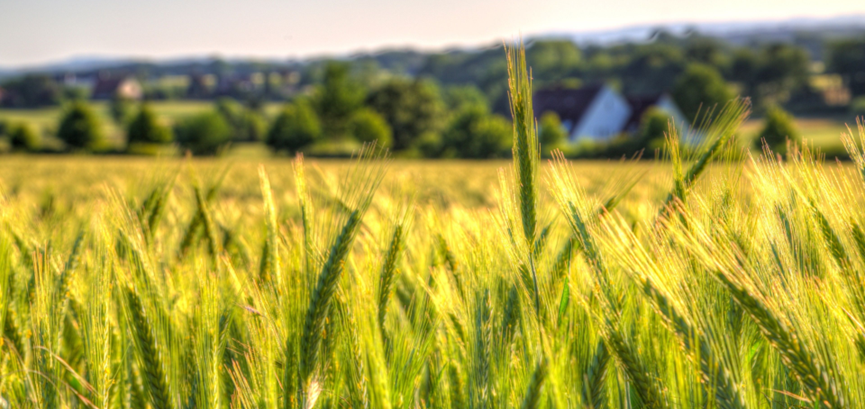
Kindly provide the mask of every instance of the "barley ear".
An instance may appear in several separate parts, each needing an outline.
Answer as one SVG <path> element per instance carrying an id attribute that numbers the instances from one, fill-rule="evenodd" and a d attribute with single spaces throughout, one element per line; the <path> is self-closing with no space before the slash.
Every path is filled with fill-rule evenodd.
<path id="1" fill-rule="evenodd" d="M 712 120 L 706 116 L 707 127 L 699 131 L 704 140 L 701 152 L 686 173 L 682 175 L 680 171 L 676 171 L 677 176 L 673 188 L 668 195 L 661 209 L 661 216 L 672 212 L 672 206 L 675 200 L 684 201 L 693 186 L 708 166 L 719 154 L 728 142 L 732 139 L 742 123 L 748 116 L 750 111 L 750 101 L 746 99 L 729 101 L 722 109 L 720 113 Z M 679 142 L 675 127 L 671 126 L 668 140 L 677 144 Z M 673 163 L 681 163 L 677 159 Z"/>
<path id="2" fill-rule="evenodd" d="M 384 329 L 384 323 L 389 301 L 391 294 L 394 281 L 398 272 L 397 265 L 404 246 L 404 224 L 398 223 L 394 228 L 388 248 L 385 256 L 380 275 L 378 297 L 378 321 L 381 328 Z"/>
<path id="3" fill-rule="evenodd" d="M 540 407 L 542 388 L 547 376 L 547 363 L 546 359 L 542 359 L 537 365 L 534 371 L 524 398 L 522 405 L 522 409 L 536 409 Z"/>
<path id="4" fill-rule="evenodd" d="M 211 257 L 215 260 L 220 255 L 222 250 L 220 240 L 217 234 L 217 229 L 214 221 L 207 201 L 204 197 L 199 187 L 195 186 L 195 191 L 196 201 L 198 213 L 200 214 L 205 233 L 208 243 L 208 247 Z"/>
<path id="5" fill-rule="evenodd" d="M 700 374 L 703 380 L 703 386 L 714 393 L 719 408 L 726 409 L 745 409 L 744 400 L 730 372 L 716 359 L 713 350 L 706 340 L 705 335 L 697 332 L 689 322 L 675 308 L 666 295 L 658 289 L 646 278 L 643 282 L 643 291 L 665 323 L 678 337 L 683 350 L 692 360 L 699 364 Z"/>
<path id="6" fill-rule="evenodd" d="M 610 358 L 609 352 L 603 341 L 599 341 L 591 362 L 584 376 L 584 381 L 582 391 L 583 402 L 587 408 L 594 409 L 600 409 L 604 407 L 606 399 L 605 382 L 608 371 L 608 365 Z"/>
<path id="7" fill-rule="evenodd" d="M 261 186 L 262 195 L 264 200 L 264 209 L 265 213 L 267 234 L 266 235 L 266 242 L 263 250 L 261 267 L 259 275 L 260 282 L 267 283 L 272 280 L 281 281 L 281 268 L 279 258 L 279 240 L 275 206 L 269 180 L 262 165 L 259 169 L 259 175 Z"/>
<path id="8" fill-rule="evenodd" d="M 320 362 L 321 343 L 331 304 L 335 294 L 339 278 L 344 268 L 345 261 L 361 220 L 359 210 L 355 210 L 350 215 L 331 248 L 327 261 L 323 267 L 316 286 L 310 300 L 310 304 L 306 315 L 301 344 L 301 393 L 302 407 L 312 407 L 317 396 L 314 392 L 321 386 L 316 384 L 314 377 L 318 369 L 324 366 L 324 362 Z"/>
<path id="9" fill-rule="evenodd" d="M 768 342 L 774 347 L 781 357 L 782 361 L 792 372 L 806 390 L 813 401 L 818 402 L 821 408 L 842 408 L 846 407 L 841 391 L 836 385 L 834 380 L 830 375 L 816 360 L 813 355 L 801 341 L 793 328 L 789 328 L 772 313 L 760 299 L 751 294 L 746 287 L 736 282 L 724 272 L 716 270 L 715 275 L 719 280 L 730 292 L 738 303 L 750 316 Z"/>
<path id="10" fill-rule="evenodd" d="M 149 397 L 151 406 L 155 409 L 174 409 L 168 387 L 167 375 L 162 362 L 165 356 L 164 347 L 157 344 L 153 330 L 152 322 L 147 315 L 141 300 L 134 290 L 130 288 L 124 289 L 126 297 L 127 309 L 134 342 L 145 388 Z"/>
<path id="11" fill-rule="evenodd" d="M 645 407 L 652 409 L 663 409 L 667 407 L 662 392 L 663 390 L 646 368 L 632 345 L 627 342 L 622 336 L 618 329 L 614 328 L 608 321 L 601 331 L 602 336 L 605 340 L 610 350 L 624 370 L 625 373 L 632 384 L 637 394 Z"/>

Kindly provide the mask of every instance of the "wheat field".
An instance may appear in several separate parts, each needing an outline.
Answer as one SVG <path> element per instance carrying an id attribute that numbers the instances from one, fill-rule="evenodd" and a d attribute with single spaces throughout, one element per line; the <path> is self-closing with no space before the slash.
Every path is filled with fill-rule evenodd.
<path id="1" fill-rule="evenodd" d="M 747 101 L 733 101 L 708 123 L 697 146 L 684 146 L 677 135 L 669 135 L 663 162 L 569 163 L 560 156 L 541 163 L 531 99 L 531 83 L 521 48 L 509 52 L 510 94 L 514 123 L 513 163 L 412 163 L 387 160 L 386 154 L 368 146 L 353 161 L 227 162 L 213 160 L 11 159 L 0 164 L 0 408 L 293 409 L 340 408 L 865 408 L 865 217 L 865 161 L 862 128 L 841 137 L 855 163 L 837 166 L 805 148 L 792 150 L 784 161 L 770 152 L 744 158 L 727 148 L 748 112 Z"/>

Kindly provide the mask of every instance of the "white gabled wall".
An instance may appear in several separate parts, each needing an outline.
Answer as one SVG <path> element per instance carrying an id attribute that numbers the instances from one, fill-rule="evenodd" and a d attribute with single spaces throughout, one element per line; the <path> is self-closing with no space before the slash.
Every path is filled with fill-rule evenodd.
<path id="1" fill-rule="evenodd" d="M 670 115 L 676 127 L 683 133 L 687 131 L 690 125 L 684 115 L 672 99 L 668 94 L 663 94 L 658 100 L 656 106 Z"/>
<path id="2" fill-rule="evenodd" d="M 603 140 L 608 139 L 620 133 L 622 130 L 631 113 L 631 109 L 626 100 L 608 86 L 604 86 L 598 93 L 581 119 L 572 132 L 569 139 L 573 142 L 579 138 L 589 138 L 597 140 Z"/>

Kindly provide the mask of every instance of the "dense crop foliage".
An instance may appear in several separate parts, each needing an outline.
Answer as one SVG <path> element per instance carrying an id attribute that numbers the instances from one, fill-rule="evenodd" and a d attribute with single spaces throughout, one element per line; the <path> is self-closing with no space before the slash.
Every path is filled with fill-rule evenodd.
<path id="1" fill-rule="evenodd" d="M 271 184 L 273 173 L 260 166 L 256 183 L 227 184 L 229 169 L 209 173 L 196 166 L 147 175 L 144 190 L 109 186 L 85 208 L 67 208 L 21 193 L 26 187 L 8 187 L 0 198 L 0 406 L 19 408 L 605 408 L 865 408 L 865 219 L 859 210 L 865 201 L 865 155 L 851 134 L 844 139 L 856 165 L 827 169 L 808 152 L 792 149 L 787 163 L 771 155 L 713 167 L 747 113 L 747 104 L 735 102 L 718 112 L 701 132 L 697 149 L 679 147 L 679 136 L 669 135 L 666 148 L 672 178 L 650 178 L 623 164 L 624 172 L 603 172 L 607 187 L 590 190 L 579 170 L 559 157 L 546 166 L 540 164 L 537 128 L 531 105 L 531 81 L 521 51 L 509 53 L 510 99 L 514 121 L 513 167 L 500 171 L 495 205 L 475 207 L 419 199 L 409 180 L 385 179 L 395 166 L 371 147 L 334 174 L 296 159 L 290 191 Z"/>

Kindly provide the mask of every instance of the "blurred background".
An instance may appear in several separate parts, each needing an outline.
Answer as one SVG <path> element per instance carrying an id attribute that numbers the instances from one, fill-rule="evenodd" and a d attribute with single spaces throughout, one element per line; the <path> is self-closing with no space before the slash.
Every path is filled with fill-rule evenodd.
<path id="1" fill-rule="evenodd" d="M 686 136 L 708 113 L 735 97 L 750 97 L 754 114 L 741 130 L 738 143 L 756 150 L 761 139 L 781 150 L 786 138 L 808 141 L 830 156 L 844 156 L 838 135 L 865 112 L 865 2 L 830 0 L 821 2 L 743 1 L 713 2 L 616 0 L 596 3 L 565 1 L 533 2 L 473 0 L 426 2 L 376 0 L 274 1 L 158 1 L 142 2 L 30 0 L 0 0 L 0 153 L 70 153 L 164 155 L 286 156 L 300 151 L 309 156 L 346 157 L 363 143 L 374 141 L 405 158 L 498 158 L 510 155 L 511 131 L 504 46 L 523 40 L 534 78 L 535 108 L 545 156 L 556 147 L 572 158 L 610 158 L 658 149 L 671 126 Z"/>

